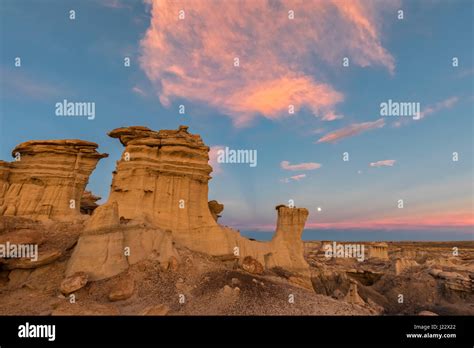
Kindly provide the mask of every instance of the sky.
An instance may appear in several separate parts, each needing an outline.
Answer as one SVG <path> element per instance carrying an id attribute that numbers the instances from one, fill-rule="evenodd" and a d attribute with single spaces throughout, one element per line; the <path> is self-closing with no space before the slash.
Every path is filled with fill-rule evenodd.
<path id="1" fill-rule="evenodd" d="M 188 125 L 191 133 L 199 134 L 211 149 L 212 179 L 209 184 L 209 197 L 226 205 L 220 222 L 245 231 L 274 231 L 276 218 L 275 205 L 293 203 L 310 211 L 306 229 L 385 231 L 395 234 L 445 232 L 473 240 L 474 223 L 473 132 L 474 99 L 473 2 L 468 0 L 362 1 L 165 0 L 159 1 L 105 0 L 62 1 L 0 0 L 0 159 L 11 160 L 11 150 L 19 143 L 33 139 L 83 139 L 99 143 L 99 151 L 111 155 L 100 161 L 89 181 L 88 189 L 107 200 L 115 161 L 119 159 L 124 147 L 105 134 L 116 127 L 142 125 L 156 130 Z M 95 103 L 95 118 L 56 116 L 55 104 L 63 101 Z M 257 152 L 257 166 L 246 163 L 218 163 L 218 152 L 225 148 Z M 381 104 L 390 102 L 418 105 L 420 113 L 401 116 L 383 114 Z M 185 106 L 185 114 L 179 114 L 180 105 Z"/>

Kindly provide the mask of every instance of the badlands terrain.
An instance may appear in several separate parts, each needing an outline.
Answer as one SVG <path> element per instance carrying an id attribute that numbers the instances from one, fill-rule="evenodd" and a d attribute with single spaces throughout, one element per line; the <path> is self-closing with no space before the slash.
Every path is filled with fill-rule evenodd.
<path id="1" fill-rule="evenodd" d="M 304 208 L 275 205 L 275 232 L 272 241 L 262 242 L 245 238 L 236 230 L 218 223 L 219 217 L 225 214 L 224 206 L 216 201 L 208 201 L 208 184 L 212 172 L 208 155 L 209 149 L 198 135 L 191 134 L 185 125 L 176 130 L 153 131 L 145 127 L 122 127 L 109 132 L 109 136 L 119 140 L 125 150 L 114 171 L 108 199 L 102 204 L 96 204 L 100 198 L 86 190 L 88 179 L 98 162 L 108 155 L 99 153 L 97 144 L 78 139 L 29 141 L 18 145 L 12 152 L 13 162 L 0 161 L 0 315 L 400 315 L 473 315 L 474 242 L 424 242 L 356 243 L 365 247 L 364 259 L 360 261 L 353 257 L 328 257 L 324 250 L 332 241 L 303 242 L 301 238 L 309 211 Z M 38 247 L 37 257 L 15 254 L 22 246 Z"/>

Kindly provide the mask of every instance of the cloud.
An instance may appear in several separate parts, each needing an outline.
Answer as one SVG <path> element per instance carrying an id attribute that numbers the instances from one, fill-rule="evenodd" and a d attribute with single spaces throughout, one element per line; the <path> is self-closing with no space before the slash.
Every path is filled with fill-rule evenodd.
<path id="1" fill-rule="evenodd" d="M 414 214 L 410 216 L 396 217 L 384 217 L 376 219 L 366 219 L 346 221 L 322 222 L 310 222 L 306 223 L 305 227 L 315 229 L 319 228 L 340 229 L 360 229 L 415 230 L 431 230 L 438 228 L 470 228 L 469 233 L 474 225 L 474 218 L 471 212 L 447 211 L 442 212 L 419 214 Z"/>
<path id="2" fill-rule="evenodd" d="M 313 162 L 304 163 L 296 164 L 291 165 L 289 161 L 282 161 L 280 164 L 281 168 L 285 170 L 296 171 L 310 170 L 314 170 L 320 168 L 321 164 Z"/>
<path id="3" fill-rule="evenodd" d="M 147 96 L 146 92 L 141 89 L 140 87 L 136 86 L 135 85 L 132 89 L 133 92 L 142 96 Z"/>
<path id="4" fill-rule="evenodd" d="M 32 99 L 41 100 L 60 99 L 71 93 L 63 86 L 58 86 L 54 84 L 43 81 L 41 78 L 31 76 L 23 71 L 22 68 L 17 68 L 13 70 L 3 69 L 0 70 L 1 83 L 0 87 L 4 92 L 7 95 L 17 98 L 22 98 L 27 97 Z"/>
<path id="5" fill-rule="evenodd" d="M 397 160 L 380 160 L 382 161 L 372 162 L 368 165 L 371 167 L 377 167 L 390 166 L 390 167 L 394 165 L 396 161 Z"/>
<path id="6" fill-rule="evenodd" d="M 436 103 L 427 106 L 421 110 L 420 115 L 420 119 L 412 122 L 412 119 L 407 117 L 403 117 L 391 123 L 391 126 L 395 128 L 400 128 L 409 124 L 420 120 L 426 117 L 426 116 L 434 114 L 445 109 L 449 109 L 459 102 L 460 98 L 455 96 L 444 99 Z"/>
<path id="7" fill-rule="evenodd" d="M 349 56 L 352 64 L 364 67 L 379 65 L 393 73 L 395 67 L 393 57 L 382 47 L 378 21 L 382 17 L 382 13 L 397 6 L 397 2 L 320 0 L 312 1 L 266 1 L 158 0 L 151 3 L 151 18 L 150 25 L 141 41 L 140 65 L 154 86 L 162 104 L 169 107 L 174 99 L 181 98 L 208 105 L 231 117 L 236 126 L 246 126 L 259 115 L 271 119 L 291 116 L 288 112 L 289 105 L 294 105 L 295 111 L 306 107 L 323 120 L 332 120 L 342 117 L 335 109 L 337 104 L 344 100 L 344 95 L 322 79 L 327 67 L 340 68 L 342 57 Z M 295 20 L 288 19 L 288 10 L 294 10 Z M 185 18 L 181 20 L 177 17 L 180 10 L 184 10 Z M 239 67 L 234 66 L 235 58 L 239 58 Z"/>
<path id="8" fill-rule="evenodd" d="M 441 101 L 429 106 L 422 110 L 421 115 L 420 113 L 420 118 L 423 118 L 431 114 L 433 114 L 440 111 L 444 109 L 447 109 L 452 107 L 459 101 L 458 97 L 454 96 Z"/>
<path id="9" fill-rule="evenodd" d="M 215 146 L 211 146 L 209 152 L 209 166 L 210 164 L 213 169 L 213 173 L 216 174 L 214 175 L 222 173 L 223 169 L 219 162 L 217 161 L 218 155 L 219 150 L 224 150 L 225 147 L 221 145 L 217 145 Z"/>
<path id="10" fill-rule="evenodd" d="M 405 230 L 412 231 L 416 230 L 423 231 L 431 231 L 441 228 L 457 228 L 465 230 L 466 238 L 470 239 L 474 225 L 474 218 L 471 211 L 448 211 L 446 212 L 441 212 L 422 214 L 423 215 L 415 214 L 411 216 L 395 217 L 386 217 L 375 219 L 357 219 L 330 221 L 325 222 L 321 221 L 308 221 L 305 225 L 305 229 L 331 229 L 335 230 L 339 229 L 344 230 L 354 229 L 361 230 Z M 264 223 L 256 221 L 252 223 L 239 224 L 239 228 L 243 230 L 268 231 L 274 231 L 275 227 L 273 223 Z"/>
<path id="11" fill-rule="evenodd" d="M 376 121 L 370 122 L 358 123 L 352 124 L 348 126 L 329 133 L 324 136 L 317 141 L 317 143 L 328 142 L 334 143 L 344 138 L 354 136 L 366 131 L 370 130 L 384 127 L 385 124 L 384 119 L 381 118 Z"/>
<path id="12" fill-rule="evenodd" d="M 306 176 L 306 174 L 301 174 L 293 176 L 292 176 L 288 178 L 281 179 L 281 182 L 286 183 L 288 183 L 292 181 L 299 181 L 305 178 Z"/>
<path id="13" fill-rule="evenodd" d="M 324 115 L 322 119 L 325 121 L 331 121 L 343 118 L 343 115 L 338 115 L 333 112 L 329 112 L 325 115 Z"/>
<path id="14" fill-rule="evenodd" d="M 316 128 L 318 129 L 314 129 L 314 130 L 310 132 L 313 134 L 320 134 L 324 132 L 326 130 L 323 128 Z"/>
<path id="15" fill-rule="evenodd" d="M 127 4 L 125 0 L 124 1 L 118 0 L 100 0 L 100 4 L 105 7 L 110 8 L 116 9 L 131 8 L 129 4 Z"/>

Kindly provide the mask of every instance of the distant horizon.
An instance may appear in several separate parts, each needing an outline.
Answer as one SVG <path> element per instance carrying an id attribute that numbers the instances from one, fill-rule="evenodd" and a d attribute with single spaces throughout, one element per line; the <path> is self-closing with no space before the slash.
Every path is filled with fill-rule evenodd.
<path id="1" fill-rule="evenodd" d="M 400 242 L 404 241 L 423 242 L 474 242 L 474 238 L 472 232 L 466 231 L 463 232 L 450 230 L 451 231 L 439 231 L 433 232 L 425 231 L 421 234 L 414 231 L 400 230 L 365 230 L 357 229 L 347 230 L 325 229 L 318 230 L 308 229 L 304 229 L 302 237 L 303 241 L 357 241 L 361 242 L 365 241 L 370 242 L 378 241 L 383 242 Z M 241 235 L 258 240 L 267 241 L 273 237 L 274 232 L 270 231 L 258 231 L 240 230 Z"/>

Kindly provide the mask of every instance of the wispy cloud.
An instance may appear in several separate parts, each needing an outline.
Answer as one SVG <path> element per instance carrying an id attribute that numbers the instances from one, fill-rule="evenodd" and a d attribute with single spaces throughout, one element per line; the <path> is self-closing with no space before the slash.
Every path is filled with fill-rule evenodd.
<path id="1" fill-rule="evenodd" d="M 387 217 L 376 219 L 355 220 L 347 221 L 321 222 L 308 222 L 304 228 L 320 228 L 343 229 L 383 229 L 406 230 L 418 230 L 438 228 L 463 228 L 474 227 L 474 218 L 471 212 L 446 211 L 442 212 L 423 214 L 414 214 L 410 216 L 396 217 Z"/>
<path id="2" fill-rule="evenodd" d="M 133 92 L 142 96 L 147 96 L 147 93 L 140 88 L 141 87 L 136 86 L 135 85 L 132 89 Z"/>
<path id="3" fill-rule="evenodd" d="M 317 169 L 321 167 L 321 164 L 313 162 L 295 164 L 291 165 L 289 161 L 282 161 L 280 164 L 281 168 L 285 170 L 296 171 L 313 170 Z"/>
<path id="4" fill-rule="evenodd" d="M 456 96 L 453 96 L 427 106 L 422 109 L 420 113 L 420 120 L 430 115 L 437 113 L 445 109 L 451 108 L 459 102 L 460 98 Z M 411 118 L 403 117 L 391 123 L 391 126 L 395 128 L 400 128 L 414 122 L 420 121 L 418 120 L 414 121 L 413 122 Z"/>
<path id="5" fill-rule="evenodd" d="M 292 181 L 299 181 L 305 178 L 306 176 L 306 174 L 301 174 L 293 176 L 292 176 L 288 178 L 281 179 L 281 182 L 286 183 L 288 183 Z"/>
<path id="6" fill-rule="evenodd" d="M 468 69 L 464 69 L 460 71 L 459 72 L 456 76 L 460 78 L 469 77 L 474 74 L 474 68 L 470 68 Z"/>
<path id="7" fill-rule="evenodd" d="M 444 109 L 447 109 L 452 107 L 459 101 L 459 97 L 454 96 L 452 97 L 451 97 L 436 103 L 432 105 L 427 106 L 425 109 L 423 109 L 420 115 L 420 119 L 440 111 Z"/>
<path id="8" fill-rule="evenodd" d="M 1 88 L 5 91 L 5 95 L 10 95 L 13 97 L 28 98 L 40 100 L 59 98 L 63 98 L 69 93 L 64 86 L 58 86 L 54 84 L 43 81 L 39 78 L 34 77 L 24 72 L 20 67 L 14 70 L 2 69 L 0 70 L 1 84 Z"/>
<path id="9" fill-rule="evenodd" d="M 259 115 L 272 119 L 289 116 L 288 107 L 293 104 L 296 111 L 305 106 L 323 120 L 332 120 L 342 117 L 335 109 L 337 104 L 344 100 L 343 94 L 321 79 L 324 73 L 320 66 L 340 68 L 342 57 L 350 56 L 352 64 L 364 67 L 378 65 L 393 73 L 395 65 L 393 57 L 381 45 L 379 21 L 383 13 L 397 6 L 397 2 L 353 1 L 328 0 L 322 1 L 283 1 L 279 2 L 242 0 L 229 2 L 202 0 L 187 1 L 179 0 L 156 0 L 151 4 L 151 23 L 141 43 L 141 66 L 154 85 L 162 105 L 169 106 L 173 99 L 180 98 L 207 104 L 230 116 L 236 126 L 246 126 Z M 181 20 L 177 17 L 180 10 L 185 10 L 185 19 Z M 294 10 L 295 20 L 288 19 L 288 10 Z M 315 56 L 321 61 L 320 65 L 314 65 Z M 239 58 L 239 67 L 234 66 L 235 58 Z"/>
<path id="10" fill-rule="evenodd" d="M 392 166 L 396 163 L 396 160 L 380 160 L 382 161 L 372 162 L 368 165 L 371 167 L 375 167 Z"/>
<path id="11" fill-rule="evenodd" d="M 324 136 L 317 141 L 317 143 L 329 142 L 334 143 L 342 139 L 360 134 L 361 133 L 370 130 L 384 127 L 385 123 L 384 119 L 381 118 L 376 121 L 370 122 L 358 123 L 352 124 L 344 128 L 339 129 L 329 133 Z"/>
<path id="12" fill-rule="evenodd" d="M 305 225 L 305 229 L 338 229 L 347 230 L 351 229 L 378 230 L 415 230 L 424 231 L 422 230 L 432 231 L 438 228 L 456 228 L 465 229 L 467 234 L 466 238 L 470 239 L 474 225 L 474 218 L 471 211 L 447 211 L 445 212 L 423 214 L 414 214 L 410 216 L 396 217 L 387 217 L 376 219 L 356 219 L 337 221 L 308 221 Z M 245 230 L 270 231 L 274 231 L 275 227 L 273 223 L 262 223 L 254 222 L 251 224 L 242 224 L 238 227 Z"/>
<path id="13" fill-rule="evenodd" d="M 311 134 L 319 134 L 324 133 L 325 129 L 323 128 L 318 128 L 313 130 L 312 129 Z"/>
<path id="14" fill-rule="evenodd" d="M 126 0 L 100 0 L 99 3 L 103 6 L 109 8 L 117 9 L 130 8 L 131 8 L 129 3 L 128 5 Z"/>

